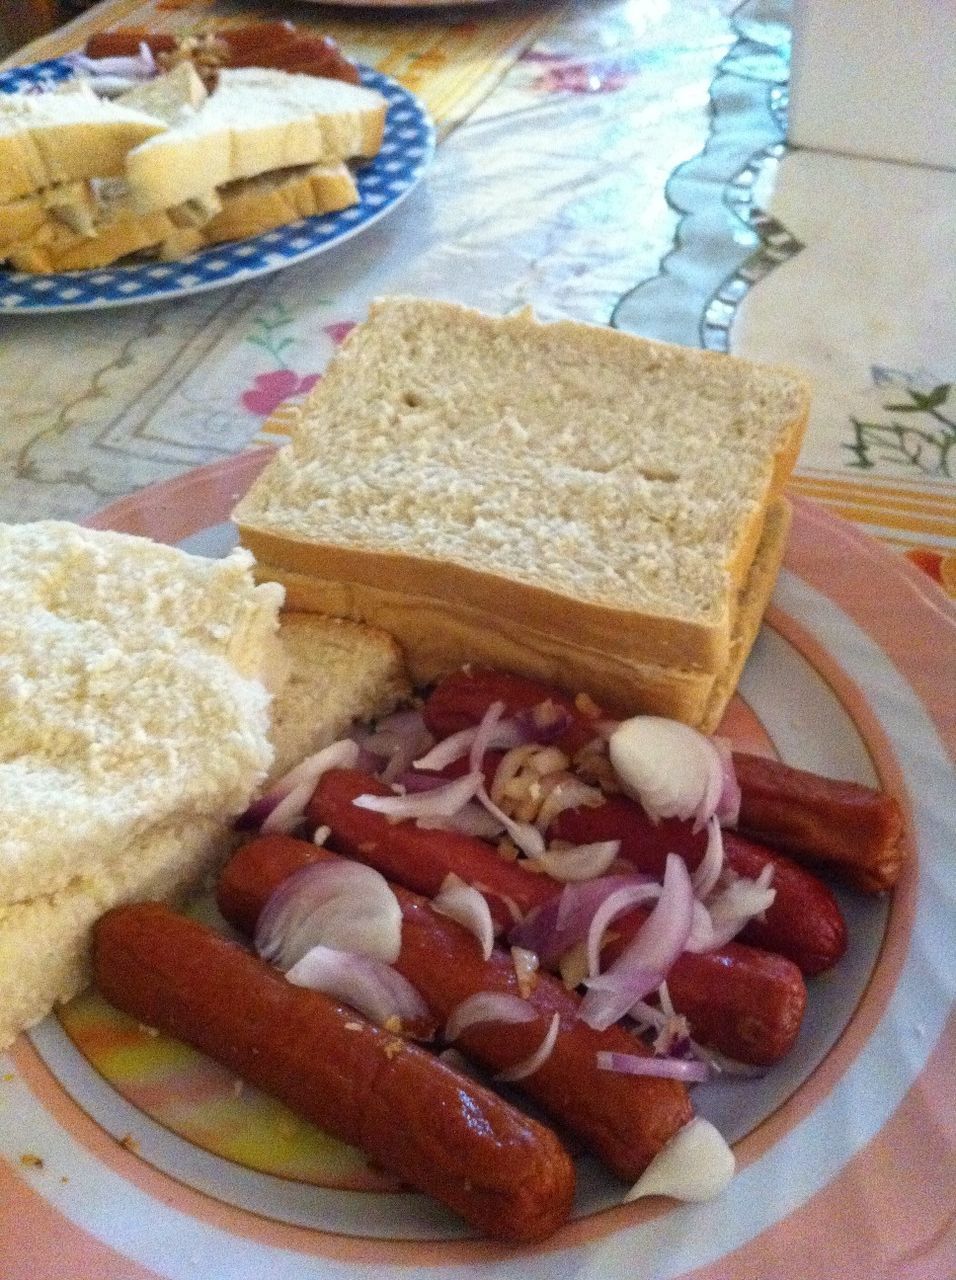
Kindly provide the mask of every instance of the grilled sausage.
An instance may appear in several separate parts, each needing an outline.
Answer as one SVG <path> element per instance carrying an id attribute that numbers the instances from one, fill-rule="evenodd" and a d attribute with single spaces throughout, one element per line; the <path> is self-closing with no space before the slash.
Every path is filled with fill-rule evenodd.
<path id="1" fill-rule="evenodd" d="M 533 873 L 520 864 L 502 859 L 489 844 L 472 837 L 458 837 L 456 833 L 418 828 L 413 822 L 392 823 L 384 815 L 355 807 L 354 799 L 362 793 L 388 795 L 390 789 L 372 776 L 356 770 L 332 770 L 322 776 L 307 809 L 312 822 L 331 828 L 330 846 L 380 871 L 387 878 L 431 898 L 451 871 L 486 895 L 493 914 L 505 899 L 523 916 L 552 901 L 564 887 L 546 875 Z M 676 1009 L 687 1017 L 697 1039 L 743 1062 L 768 1065 L 790 1050 L 798 1033 L 806 1002 L 806 987 L 796 965 L 755 948 L 735 945 L 704 954 L 683 953 L 671 968 L 669 982 Z M 630 941 L 645 917 L 637 912 L 614 923 L 614 934 Z"/>
<path id="2" fill-rule="evenodd" d="M 376 1027 L 318 993 L 289 984 L 281 974 L 233 942 L 157 903 L 114 908 L 101 919 L 94 932 L 94 982 L 103 996 L 121 1010 L 194 1046 L 335 1136 L 358 1147 L 384 1169 L 443 1203 L 484 1234 L 511 1242 L 532 1242 L 549 1236 L 568 1218 L 575 1176 L 570 1158 L 551 1130 L 526 1117 L 490 1091 L 464 1077 L 427 1052 Z"/>
<path id="3" fill-rule="evenodd" d="M 560 1031 L 552 1053 L 537 1070 L 514 1084 L 529 1097 L 621 1178 L 633 1182 L 671 1136 L 692 1117 L 687 1089 L 678 1081 L 610 1073 L 598 1068 L 598 1051 L 643 1055 L 646 1049 L 618 1026 L 599 1033 L 578 1019 L 580 999 L 548 974 L 540 974 L 526 999 L 539 1016 L 522 1024 L 487 1023 L 469 1028 L 456 1043 L 463 1053 L 484 1068 L 499 1072 L 526 1060 L 542 1042 L 555 1012 L 560 1016 Z M 443 1024 L 462 1001 L 483 991 L 520 995 L 514 964 L 507 952 L 496 950 L 486 962 L 474 937 L 462 926 L 434 912 L 424 898 L 393 885 L 402 910 L 402 948 L 394 967 L 417 989 Z M 306 842 L 283 836 L 265 836 L 238 850 L 221 874 L 216 897 L 225 919 L 248 934 L 273 890 L 294 871 L 337 856 Z"/>

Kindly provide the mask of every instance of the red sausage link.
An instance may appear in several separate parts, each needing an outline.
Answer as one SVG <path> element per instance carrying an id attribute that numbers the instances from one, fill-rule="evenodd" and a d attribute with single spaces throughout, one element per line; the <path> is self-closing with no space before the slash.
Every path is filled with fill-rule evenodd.
<path id="1" fill-rule="evenodd" d="M 84 48 L 85 54 L 92 58 L 102 58 L 116 56 L 137 56 L 141 44 L 146 44 L 153 54 L 173 52 L 177 46 L 177 39 L 173 34 L 151 32 L 144 28 L 135 27 L 95 33 L 89 37 Z"/>
<path id="2" fill-rule="evenodd" d="M 623 1180 L 635 1180 L 669 1138 L 692 1117 L 687 1090 L 677 1081 L 608 1073 L 597 1066 L 597 1052 L 644 1053 L 644 1048 L 618 1026 L 598 1033 L 578 1019 L 580 999 L 548 974 L 540 974 L 527 1000 L 540 1016 L 523 1025 L 486 1024 L 468 1029 L 455 1045 L 483 1068 L 504 1071 L 532 1054 L 547 1033 L 554 1012 L 560 1016 L 560 1031 L 552 1054 L 538 1070 L 514 1084 L 516 1089 L 531 1098 Z M 486 962 L 474 938 L 460 925 L 435 913 L 424 898 L 393 885 L 403 913 L 401 952 L 394 966 L 417 989 L 443 1024 L 463 1000 L 482 991 L 519 995 L 518 982 L 511 956 L 497 949 Z M 248 932 L 271 893 L 289 875 L 307 865 L 337 857 L 327 851 L 290 837 L 272 836 L 259 839 L 239 850 L 221 874 L 216 896 L 225 919 Z"/>
<path id="3" fill-rule="evenodd" d="M 485 841 L 461 833 L 419 828 L 412 822 L 393 822 L 381 814 L 354 806 L 355 799 L 362 794 L 389 796 L 394 792 L 372 775 L 356 770 L 331 770 L 323 775 L 307 808 L 307 816 L 316 826 L 325 825 L 331 829 L 330 847 L 378 869 L 383 875 L 419 893 L 434 897 L 450 870 L 487 895 L 496 927 L 506 929 L 516 921 L 508 903 L 514 903 L 521 916 L 552 897 L 557 887 L 549 877 L 539 877 L 502 858 Z"/>
<path id="4" fill-rule="evenodd" d="M 422 711 L 426 726 L 439 739 L 480 722 L 489 706 L 498 701 L 504 702 L 506 716 L 530 710 L 544 702 L 550 701 L 565 712 L 569 719 L 568 727 L 556 740 L 556 744 L 573 753 L 594 740 L 597 735 L 596 723 L 602 712 L 593 704 L 530 679 L 480 668 L 467 667 L 459 670 L 444 678 L 426 699 Z"/>
<path id="5" fill-rule="evenodd" d="M 740 935 L 740 941 L 781 954 L 796 963 L 805 975 L 813 975 L 833 966 L 844 954 L 847 944 L 846 924 L 833 894 L 816 876 L 787 858 L 726 830 L 723 834 L 726 866 L 741 876 L 755 879 L 768 864 L 773 864 L 776 896 L 763 921 L 752 920 Z M 639 805 L 626 796 L 609 796 L 600 807 L 567 810 L 558 815 L 548 835 L 575 843 L 621 839 L 621 853 L 641 871 L 661 878 L 668 851 L 676 852 L 692 870 L 698 865 L 707 844 L 706 832 L 694 832 L 692 824 L 674 819 L 653 823 Z"/>
<path id="6" fill-rule="evenodd" d="M 311 820 L 330 827 L 332 847 L 376 868 L 389 879 L 427 896 L 435 896 L 449 871 L 488 894 L 492 915 L 510 925 L 510 917 L 500 906 L 505 897 L 516 905 L 522 915 L 552 899 L 563 887 L 558 882 L 501 858 L 487 843 L 470 837 L 448 838 L 456 833 L 419 829 L 412 822 L 392 823 L 382 815 L 355 808 L 353 801 L 359 793 L 388 794 L 388 789 L 370 776 L 354 770 L 333 770 L 322 776 L 308 809 Z M 697 1038 L 729 1056 L 765 1066 L 783 1057 L 794 1043 L 806 1004 L 806 988 L 797 966 L 755 948 L 738 946 L 701 955 L 683 953 L 672 968 L 669 981 L 677 1010 L 687 1017 Z M 636 917 L 628 930 L 615 921 L 615 934 L 631 939 L 639 926 Z M 720 991 L 719 1004 L 715 1006 L 715 991 Z"/>
<path id="7" fill-rule="evenodd" d="M 820 866 L 858 890 L 870 893 L 886 892 L 897 883 L 905 858 L 900 805 L 893 797 L 858 784 L 831 780 L 758 756 L 735 751 L 733 761 L 742 796 L 739 830 L 776 845 L 793 856 Z"/>
<path id="8" fill-rule="evenodd" d="M 905 860 L 900 806 L 894 798 L 866 786 L 829 779 L 759 756 L 734 751 L 733 762 L 742 797 L 739 831 L 776 847 L 797 860 L 828 871 L 852 887 L 871 894 L 887 891 L 897 882 Z M 436 686 L 422 709 L 429 730 L 439 738 L 479 722 L 491 703 L 503 700 L 508 715 L 529 709 L 550 698 L 568 714 L 572 721 L 560 743 L 573 753 L 593 737 L 594 713 L 584 714 L 577 699 L 536 681 L 474 667 L 453 673 Z"/>
<path id="9" fill-rule="evenodd" d="M 177 915 L 158 903 L 116 908 L 101 919 L 94 932 L 94 981 L 105 998 L 131 1016 L 180 1038 L 285 1103 L 329 1133 L 360 1148 L 381 1167 L 442 1202 L 483 1233 L 510 1242 L 530 1242 L 550 1236 L 568 1217 L 574 1188 L 573 1164 L 553 1133 L 422 1050 L 358 1018 L 354 1012 L 316 993 L 293 985 L 253 955 L 199 923 Z"/>

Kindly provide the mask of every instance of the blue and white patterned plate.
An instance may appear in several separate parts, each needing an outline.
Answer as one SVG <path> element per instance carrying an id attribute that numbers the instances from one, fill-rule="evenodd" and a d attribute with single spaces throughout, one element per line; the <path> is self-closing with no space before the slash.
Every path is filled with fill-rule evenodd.
<path id="1" fill-rule="evenodd" d="M 40 275 L 0 270 L 0 314 L 90 310 L 179 297 L 242 282 L 286 267 L 328 250 L 359 233 L 399 204 L 421 179 L 434 151 L 434 127 L 421 102 L 398 82 L 371 69 L 361 67 L 362 84 L 383 94 L 388 104 L 384 140 L 378 156 L 355 172 L 361 202 L 340 212 L 310 217 L 246 240 L 206 248 L 174 262 L 143 261 L 99 269 Z M 68 64 L 59 58 L 0 73 L 0 93 L 51 86 L 73 74 Z"/>

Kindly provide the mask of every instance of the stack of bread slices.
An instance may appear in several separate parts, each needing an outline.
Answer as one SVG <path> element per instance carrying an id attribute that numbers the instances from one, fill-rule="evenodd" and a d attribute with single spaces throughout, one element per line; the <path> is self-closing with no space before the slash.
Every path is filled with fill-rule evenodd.
<path id="1" fill-rule="evenodd" d="M 188 60 L 110 101 L 99 97 L 81 77 L 52 92 L 0 95 L 0 258 L 21 271 L 42 272 L 100 268 L 137 252 L 173 260 L 204 246 L 255 235 L 306 216 L 340 210 L 359 201 L 349 162 L 374 157 L 382 143 L 386 103 L 378 92 L 336 80 L 258 68 L 222 69 L 210 94 Z"/>
<path id="2" fill-rule="evenodd" d="M 263 576 L 284 583 L 290 604 L 378 624 L 403 645 L 414 680 L 423 684 L 464 663 L 488 664 L 555 682 L 574 692 L 585 690 L 610 710 L 656 712 L 711 730 L 719 722 L 756 635 L 783 556 L 791 513 L 783 489 L 799 448 L 808 413 L 808 388 L 793 372 L 735 358 L 648 341 L 609 329 L 563 321 L 541 324 L 527 310 L 499 319 L 449 303 L 392 297 L 374 305 L 367 321 L 354 330 L 292 424 L 292 443 L 280 451 L 233 513 L 244 545 L 253 551 Z"/>

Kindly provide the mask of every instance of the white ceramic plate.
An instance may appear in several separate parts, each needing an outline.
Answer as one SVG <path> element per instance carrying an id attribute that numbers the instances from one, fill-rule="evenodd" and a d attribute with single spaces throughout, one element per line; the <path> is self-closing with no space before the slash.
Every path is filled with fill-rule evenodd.
<path id="1" fill-rule="evenodd" d="M 0 314 L 34 314 L 47 312 L 90 310 L 177 298 L 247 281 L 329 251 L 372 225 L 400 204 L 420 180 L 434 152 L 434 128 L 421 102 L 398 82 L 371 69 L 361 67 L 362 84 L 381 92 L 388 102 L 384 139 L 378 156 L 354 172 L 361 202 L 340 212 L 306 218 L 255 237 L 203 249 L 175 262 L 140 261 L 91 270 L 38 275 L 0 269 Z M 0 72 L 0 93 L 48 86 L 72 75 L 68 63 L 58 59 Z"/>
<path id="2" fill-rule="evenodd" d="M 659 1199 L 621 1205 L 622 1186 L 581 1160 L 575 1219 L 544 1247 L 516 1252 L 470 1239 L 440 1207 L 392 1187 L 356 1156 L 247 1090 L 237 1098 L 230 1078 L 198 1055 L 139 1029 L 87 995 L 19 1041 L 0 1067 L 0 1203 L 7 1216 L 0 1237 L 0 1271 L 7 1280 L 53 1280 L 69 1256 L 72 1275 L 117 1280 L 304 1280 L 356 1280 L 404 1268 L 434 1280 L 641 1280 L 756 1280 L 890 1280 L 956 1275 L 952 1204 L 956 1109 L 953 939 L 956 935 L 952 758 L 956 752 L 956 613 L 917 570 L 811 504 L 799 501 L 784 571 L 724 729 L 740 743 L 774 751 L 792 764 L 885 787 L 900 798 L 906 817 L 913 859 L 891 900 L 840 895 L 852 935 L 849 953 L 833 973 L 810 983 L 809 1015 L 791 1059 L 761 1078 L 698 1088 L 694 1102 L 734 1140 L 740 1170 L 727 1192 L 715 1202 L 682 1207 Z M 269 455 L 260 451 L 207 467 L 119 502 L 91 522 L 221 555 L 235 538 L 227 513 Z"/>

